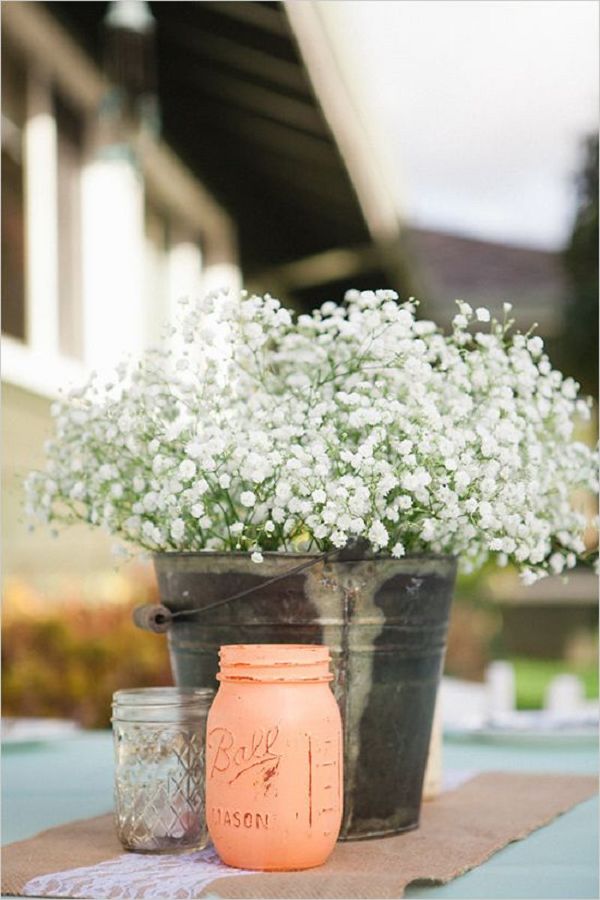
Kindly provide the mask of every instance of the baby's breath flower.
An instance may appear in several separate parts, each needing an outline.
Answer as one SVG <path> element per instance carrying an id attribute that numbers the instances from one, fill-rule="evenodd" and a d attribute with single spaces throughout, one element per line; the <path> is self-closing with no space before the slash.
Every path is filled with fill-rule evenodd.
<path id="1" fill-rule="evenodd" d="M 173 520 L 171 524 L 170 531 L 172 537 L 175 541 L 179 542 L 183 538 L 185 531 L 185 523 L 183 519 L 178 517 Z"/>
<path id="2" fill-rule="evenodd" d="M 388 532 L 383 523 L 379 520 L 375 520 L 372 524 L 367 535 L 370 542 L 378 549 L 384 547 L 388 544 L 389 538 Z"/>
<path id="3" fill-rule="evenodd" d="M 542 353 L 544 344 L 542 339 L 538 336 L 535 336 L 528 339 L 527 344 L 527 348 L 532 355 L 533 356 L 538 356 Z"/>
<path id="4" fill-rule="evenodd" d="M 178 474 L 179 478 L 183 481 L 189 481 L 195 476 L 196 472 L 196 465 L 191 459 L 186 459 L 179 465 L 178 470 Z"/>
<path id="5" fill-rule="evenodd" d="M 337 530 L 332 533 L 331 537 L 331 541 L 334 547 L 342 548 L 346 545 L 347 541 L 347 535 L 341 531 Z"/>
<path id="6" fill-rule="evenodd" d="M 528 568 L 525 569 L 520 572 L 520 578 L 525 586 L 530 586 L 540 579 L 540 574 Z"/>
<path id="7" fill-rule="evenodd" d="M 477 323 L 491 322 L 489 310 L 458 300 L 453 333 L 446 337 L 433 322 L 416 319 L 417 304 L 412 298 L 402 303 L 393 291 L 348 291 L 343 305 L 328 300 L 319 310 L 294 318 L 274 297 L 212 295 L 199 302 L 182 300 L 178 325 L 169 333 L 170 348 L 148 353 L 143 359 L 120 364 L 111 382 L 95 374 L 52 406 L 55 433 L 45 445 L 47 467 L 27 478 L 27 507 L 41 523 L 85 521 L 148 551 L 245 550 L 259 563 L 263 549 L 318 552 L 344 547 L 350 540 L 367 539 L 377 553 L 454 553 L 471 572 L 493 554 L 500 565 L 517 564 L 526 583 L 571 569 L 585 548 L 582 537 L 587 520 L 570 505 L 575 490 L 597 491 L 596 455 L 573 437 L 576 418 L 590 418 L 589 402 L 579 398 L 579 385 L 553 369 L 540 338 L 530 333 L 511 335 L 510 304 L 504 303 L 504 326 L 477 331 Z"/>

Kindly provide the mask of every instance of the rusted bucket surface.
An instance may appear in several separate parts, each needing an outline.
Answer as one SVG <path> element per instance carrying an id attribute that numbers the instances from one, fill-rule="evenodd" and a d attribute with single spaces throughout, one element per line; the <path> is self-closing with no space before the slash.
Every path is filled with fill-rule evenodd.
<path id="1" fill-rule="evenodd" d="M 172 611 L 203 607 L 256 585 L 258 589 L 248 596 L 197 616 L 174 618 L 168 636 L 172 669 L 177 686 L 214 687 L 220 645 L 239 643 L 322 643 L 330 646 L 335 676 L 333 687 L 344 721 L 344 813 L 341 838 L 356 839 L 392 834 L 417 827 L 436 693 L 442 669 L 451 600 L 455 581 L 456 561 L 449 557 L 368 558 L 325 560 L 262 589 L 261 584 L 310 558 L 294 554 L 265 554 L 264 563 L 254 564 L 245 553 L 157 553 L 155 561 L 162 603 Z"/>

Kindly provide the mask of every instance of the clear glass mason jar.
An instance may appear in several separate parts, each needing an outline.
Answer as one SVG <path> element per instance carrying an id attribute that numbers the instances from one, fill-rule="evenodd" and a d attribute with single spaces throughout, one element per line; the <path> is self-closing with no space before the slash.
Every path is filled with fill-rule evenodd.
<path id="1" fill-rule="evenodd" d="M 115 758 L 115 819 L 119 839 L 126 849 L 139 852 L 175 852 L 205 847 L 207 840 L 204 798 L 204 762 L 206 719 L 214 694 L 212 690 L 165 687 L 118 691 L 113 695 L 112 716 Z"/>

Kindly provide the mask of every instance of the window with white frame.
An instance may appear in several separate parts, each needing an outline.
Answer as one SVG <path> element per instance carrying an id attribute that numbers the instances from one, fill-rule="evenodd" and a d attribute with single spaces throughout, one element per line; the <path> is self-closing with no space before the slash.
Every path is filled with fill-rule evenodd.
<path id="1" fill-rule="evenodd" d="M 24 342 L 27 335 L 25 272 L 25 243 L 24 168 L 23 135 L 26 113 L 26 71 L 23 62 L 2 38 L 2 143 L 1 166 L 1 298 L 2 332 Z"/>
<path id="2" fill-rule="evenodd" d="M 81 195 L 80 188 L 83 158 L 85 120 L 79 110 L 71 106 L 45 69 L 6 40 L 3 32 L 2 56 L 2 292 L 3 378 L 37 392 L 53 394 L 59 385 L 80 378 L 83 352 L 81 269 Z"/>

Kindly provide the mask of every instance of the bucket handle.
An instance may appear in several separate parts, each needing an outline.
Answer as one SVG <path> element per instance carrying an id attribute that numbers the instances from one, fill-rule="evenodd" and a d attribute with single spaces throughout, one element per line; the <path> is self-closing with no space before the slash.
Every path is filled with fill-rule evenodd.
<path id="1" fill-rule="evenodd" d="M 352 543 L 341 549 L 335 549 L 318 555 L 311 559 L 291 568 L 283 573 L 235 594 L 207 605 L 201 608 L 186 609 L 173 611 L 161 604 L 148 604 L 137 607 L 133 610 L 133 621 L 139 628 L 155 633 L 164 633 L 168 631 L 174 619 L 201 614 L 210 611 L 234 601 L 245 597 L 293 575 L 310 568 L 320 562 L 328 560 L 335 556 L 342 559 L 349 549 L 356 551 L 362 542 L 358 541 Z M 360 549 L 365 550 L 361 545 Z"/>

